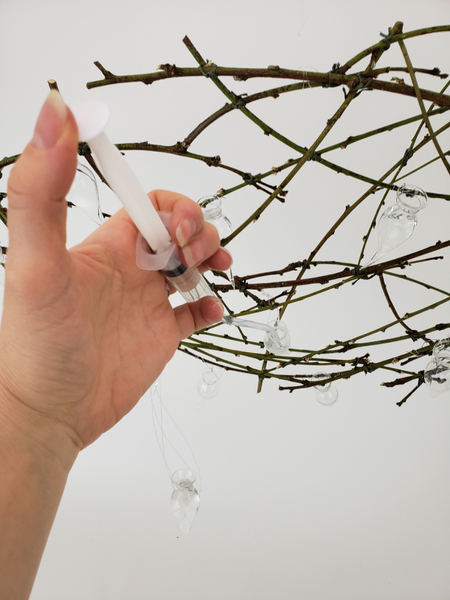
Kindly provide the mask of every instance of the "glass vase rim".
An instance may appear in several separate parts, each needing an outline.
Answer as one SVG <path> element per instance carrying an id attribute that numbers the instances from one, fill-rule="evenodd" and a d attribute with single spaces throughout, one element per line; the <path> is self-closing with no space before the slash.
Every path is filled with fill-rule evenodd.
<path id="1" fill-rule="evenodd" d="M 171 481 L 176 487 L 189 487 L 185 485 L 183 486 L 183 483 L 189 483 L 190 488 L 195 482 L 197 478 L 197 474 L 189 468 L 187 466 L 186 468 L 182 468 L 175 471 L 171 476 Z"/>
<path id="2" fill-rule="evenodd" d="M 315 379 L 318 382 L 313 386 L 316 390 L 324 392 L 328 391 L 331 387 L 333 382 L 331 379 L 331 374 L 324 372 L 317 372 L 312 375 L 311 378 L 314 382 Z M 320 383 L 321 380 L 325 380 L 325 382 L 326 383 Z M 328 379 L 330 381 L 326 381 Z"/>
<path id="3" fill-rule="evenodd" d="M 418 187 L 411 184 L 404 184 L 398 188 L 396 193 L 397 197 L 397 203 L 404 211 L 411 213 L 415 213 L 424 208 L 425 208 L 428 202 L 428 197 L 425 191 Z M 408 199 L 415 199 L 417 202 L 408 202 Z M 407 190 L 412 190 L 411 194 L 407 194 Z"/>

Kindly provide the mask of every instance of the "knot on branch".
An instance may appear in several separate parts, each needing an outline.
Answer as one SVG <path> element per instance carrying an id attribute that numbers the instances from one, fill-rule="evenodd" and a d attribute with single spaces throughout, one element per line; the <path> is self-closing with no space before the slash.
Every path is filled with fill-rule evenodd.
<path id="1" fill-rule="evenodd" d="M 373 372 L 377 369 L 376 365 L 368 360 L 363 365 L 363 371 L 365 374 L 369 374 Z"/>
<path id="2" fill-rule="evenodd" d="M 406 329 L 406 333 L 411 339 L 414 342 L 420 339 L 422 339 L 422 335 L 416 330 L 408 329 L 407 331 Z"/>
<path id="3" fill-rule="evenodd" d="M 242 293 L 246 294 L 248 286 L 248 282 L 245 280 L 237 279 L 235 276 L 234 280 L 235 284 L 235 289 Z"/>
<path id="4" fill-rule="evenodd" d="M 368 274 L 368 270 L 367 267 L 362 267 L 358 265 L 353 270 L 352 274 L 357 277 L 358 277 L 358 280 L 363 279 L 368 280 L 372 278 L 377 274 L 375 272 L 371 275 Z M 357 282 L 356 281 L 351 284 L 353 285 Z"/>
<path id="5" fill-rule="evenodd" d="M 186 153 L 189 146 L 185 141 L 181 142 L 179 141 L 173 146 L 175 150 L 175 151 L 179 153 Z"/>
<path id="6" fill-rule="evenodd" d="M 163 64 L 159 64 L 157 68 L 164 71 L 168 77 L 175 77 L 177 74 L 177 68 L 175 64 L 172 64 L 167 63 Z"/>
<path id="7" fill-rule="evenodd" d="M 254 185 L 255 187 L 259 180 L 254 176 L 250 173 L 244 173 L 242 176 L 243 180 L 249 184 L 250 185 Z"/>
<path id="8" fill-rule="evenodd" d="M 81 156 L 87 156 L 91 155 L 91 150 L 87 143 L 81 142 L 83 143 L 79 143 L 78 148 L 78 154 Z"/>
<path id="9" fill-rule="evenodd" d="M 410 148 L 409 148 L 405 151 L 401 164 L 401 168 L 405 167 L 407 164 L 410 158 L 412 158 L 414 154 L 414 149 Z"/>
<path id="10" fill-rule="evenodd" d="M 217 66 L 215 63 L 209 62 L 204 65 L 204 66 L 209 68 L 206 72 L 202 66 L 199 66 L 198 68 L 202 75 L 203 75 L 208 78 L 212 78 L 213 79 L 217 77 L 216 74 L 216 70 Z"/>
<path id="11" fill-rule="evenodd" d="M 365 365 L 370 363 L 369 358 L 370 354 L 366 353 L 365 355 L 361 357 L 357 357 L 353 360 L 352 360 L 350 364 L 355 368 L 359 366 L 360 365 Z"/>
<path id="12" fill-rule="evenodd" d="M 370 87 L 373 81 L 373 78 L 368 78 L 370 79 L 363 80 L 362 75 L 361 73 L 357 73 L 358 80 L 359 80 L 358 84 L 354 85 L 351 84 L 350 89 L 351 91 L 355 93 L 355 97 L 359 96 L 363 91 L 368 90 L 370 91 Z M 344 89 L 344 94 L 345 98 L 349 95 L 347 94 Z"/>
<path id="13" fill-rule="evenodd" d="M 276 304 L 276 303 L 272 298 L 268 299 L 264 299 L 258 298 L 257 301 L 258 307 L 263 308 L 268 308 L 275 309 L 277 305 Z"/>
<path id="14" fill-rule="evenodd" d="M 217 156 L 211 157 L 210 157 L 205 161 L 208 166 L 218 167 L 221 163 L 221 158 L 218 154 Z"/>
<path id="15" fill-rule="evenodd" d="M 335 74 L 339 74 L 340 64 L 341 63 L 334 63 L 331 70 L 328 72 L 329 78 L 329 79 L 328 83 L 322 83 L 322 87 L 325 88 L 336 87 L 341 84 L 335 83 L 333 83 L 333 75 Z"/>
<path id="16" fill-rule="evenodd" d="M 388 50 L 390 47 L 392 40 L 392 29 L 390 26 L 388 29 L 388 34 L 383 34 L 385 33 L 380 32 L 380 36 L 384 38 L 383 39 L 385 46 L 385 50 Z"/>
<path id="17" fill-rule="evenodd" d="M 242 96 L 232 93 L 233 97 L 233 101 L 231 102 L 232 106 L 236 109 L 239 109 L 245 106 L 246 103 Z"/>

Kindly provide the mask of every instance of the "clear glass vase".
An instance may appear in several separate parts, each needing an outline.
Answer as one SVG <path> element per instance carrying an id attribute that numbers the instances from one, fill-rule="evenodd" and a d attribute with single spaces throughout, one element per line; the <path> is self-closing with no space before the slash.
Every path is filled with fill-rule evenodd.
<path id="1" fill-rule="evenodd" d="M 428 201 L 427 194 L 419 188 L 411 185 L 406 184 L 397 189 L 397 194 L 396 205 L 387 208 L 381 217 L 377 225 L 378 237 L 378 250 L 365 267 L 376 263 L 384 256 L 411 237 L 417 227 L 418 221 L 418 212 L 426 206 Z"/>
<path id="2" fill-rule="evenodd" d="M 210 399 L 216 396 L 219 391 L 220 387 L 220 378 L 221 374 L 220 369 L 212 365 L 203 367 L 201 374 L 201 378 L 198 383 L 197 388 L 199 394 L 204 400 Z"/>
<path id="3" fill-rule="evenodd" d="M 220 196 L 214 195 L 215 196 L 204 197 L 197 202 L 201 206 L 205 220 L 214 225 L 218 232 L 221 240 L 225 238 L 232 233 L 232 225 L 229 219 L 223 214 L 222 205 L 222 200 Z"/>
<path id="4" fill-rule="evenodd" d="M 326 382 L 326 380 L 330 378 L 330 374 L 321 372 L 313 375 L 313 380 L 317 383 L 314 385 L 315 391 L 315 398 L 320 404 L 328 406 L 334 404 L 338 397 L 338 391 L 334 384 L 330 381 Z"/>
<path id="5" fill-rule="evenodd" d="M 196 480 L 196 474 L 188 468 L 184 468 L 176 471 L 172 476 L 172 484 L 174 489 L 171 498 L 171 507 L 177 522 L 178 528 L 180 533 L 180 537 L 184 537 L 188 534 L 198 512 L 200 501 L 200 496 L 195 484 Z"/>
<path id="6" fill-rule="evenodd" d="M 430 393 L 431 395 L 436 396 L 441 394 L 450 390 L 450 338 L 448 338 L 436 342 L 433 348 L 433 357 L 427 366 L 424 372 L 424 377 Z"/>
<path id="7" fill-rule="evenodd" d="M 291 343 L 291 339 L 289 330 L 286 324 L 278 319 L 268 323 L 267 333 L 264 339 L 264 345 L 267 351 L 276 355 L 285 355 L 289 354 L 289 350 Z"/>

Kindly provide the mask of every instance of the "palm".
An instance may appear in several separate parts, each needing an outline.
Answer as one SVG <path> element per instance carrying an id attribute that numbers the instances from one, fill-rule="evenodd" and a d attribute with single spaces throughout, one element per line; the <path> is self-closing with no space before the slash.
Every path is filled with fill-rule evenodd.
<path id="1" fill-rule="evenodd" d="M 72 253 L 72 261 L 75 276 L 74 286 L 82 292 L 81 282 L 86 281 L 86 287 L 92 291 L 76 309 L 76 317 L 85 322 L 91 332 L 87 340 L 77 341 L 80 360 L 86 362 L 84 373 L 87 396 L 77 407 L 80 413 L 79 433 L 88 444 L 100 432 L 110 427 L 133 407 L 149 386 L 159 375 L 175 351 L 181 338 L 180 329 L 169 301 L 163 277 L 159 273 L 140 271 L 135 264 L 135 230 L 126 217 L 116 220 L 98 231 Z M 104 248 L 108 248 L 107 260 L 113 262 L 105 265 Z"/>
<path id="2" fill-rule="evenodd" d="M 27 285 L 35 288 L 32 305 L 27 301 L 27 316 L 18 323 L 14 317 L 18 305 L 6 293 L 4 327 L 12 326 L 19 337 L 18 326 L 34 342 L 26 348 L 11 349 L 3 359 L 14 370 L 16 361 L 21 365 L 20 375 L 15 381 L 14 394 L 40 410 L 67 420 L 83 445 L 87 445 L 112 426 L 132 408 L 173 355 L 181 338 L 180 326 L 168 299 L 163 277 L 158 273 L 138 270 L 135 263 L 135 228 L 122 211 L 80 244 L 44 272 L 34 268 L 28 278 Z M 30 395 L 29 388 L 37 390 Z"/>

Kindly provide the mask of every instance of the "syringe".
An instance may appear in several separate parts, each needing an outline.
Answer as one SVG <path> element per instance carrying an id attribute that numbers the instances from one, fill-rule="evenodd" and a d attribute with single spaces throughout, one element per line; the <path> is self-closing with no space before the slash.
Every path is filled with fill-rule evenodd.
<path id="1" fill-rule="evenodd" d="M 79 140 L 88 143 L 95 161 L 103 176 L 126 210 L 150 248 L 146 250 L 138 239 L 138 266 L 148 270 L 160 270 L 187 302 L 193 302 L 203 297 L 213 295 L 209 286 L 197 269 L 185 267 L 179 258 L 177 248 L 167 229 L 130 166 L 117 148 L 103 132 L 109 118 L 109 109 L 102 101 L 90 100 L 75 106 L 72 110 L 78 126 Z M 161 263 L 161 256 L 165 257 Z"/>

